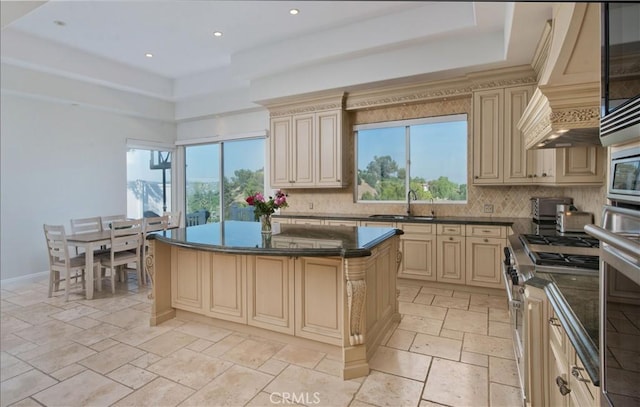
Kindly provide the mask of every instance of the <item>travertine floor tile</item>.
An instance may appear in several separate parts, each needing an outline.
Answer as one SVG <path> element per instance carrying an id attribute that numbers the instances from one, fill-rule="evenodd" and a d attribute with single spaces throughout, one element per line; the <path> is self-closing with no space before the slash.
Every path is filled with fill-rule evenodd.
<path id="1" fill-rule="evenodd" d="M 184 324 L 177 328 L 175 330 L 213 342 L 217 342 L 223 339 L 232 333 L 231 331 L 213 326 L 196 322 L 188 321 L 184 323 Z"/>
<path id="2" fill-rule="evenodd" d="M 25 329 L 14 331 L 16 335 L 34 343 L 43 344 L 53 340 L 59 340 L 71 337 L 83 332 L 83 330 L 72 325 L 56 320 L 52 320 L 42 325 L 30 326 Z M 17 320 L 24 324 L 21 320 Z"/>
<path id="3" fill-rule="evenodd" d="M 436 319 L 425 317 L 418 316 L 414 315 L 403 315 L 400 324 L 398 325 L 398 329 L 402 330 L 435 335 L 439 335 L 443 322 L 441 319 Z"/>
<path id="4" fill-rule="evenodd" d="M 373 404 L 379 406 L 387 406 L 391 407 L 402 406 L 415 406 L 419 402 L 423 385 L 422 382 L 408 379 L 380 372 L 372 371 L 366 378 L 361 388 L 356 395 L 357 400 Z"/>
<path id="5" fill-rule="evenodd" d="M 463 344 L 463 350 L 466 351 L 485 354 L 490 356 L 494 356 L 509 359 L 514 359 L 513 347 L 513 343 L 511 339 L 500 338 L 474 334 L 472 333 L 465 333 Z"/>
<path id="6" fill-rule="evenodd" d="M 508 309 L 502 309 L 490 308 L 489 311 L 489 320 L 491 321 L 495 321 L 499 322 L 508 323 L 510 322 L 510 318 Z"/>
<path id="7" fill-rule="evenodd" d="M 479 366 L 485 367 L 489 367 L 489 357 L 486 355 L 475 353 L 463 351 L 461 355 L 461 362 L 467 363 Z"/>
<path id="8" fill-rule="evenodd" d="M 146 368 L 150 371 L 179 383 L 195 389 L 200 389 L 220 374 L 231 367 L 232 363 L 185 349 L 181 349 L 167 357 L 160 360 Z"/>
<path id="9" fill-rule="evenodd" d="M 211 356 L 219 356 L 223 354 L 247 339 L 243 336 L 233 334 L 226 337 L 203 351 L 202 353 Z"/>
<path id="10" fill-rule="evenodd" d="M 510 386 L 519 388 L 520 384 L 517 366 L 514 360 L 493 357 L 489 357 L 489 378 L 491 382 L 503 384 Z"/>
<path id="11" fill-rule="evenodd" d="M 379 346 L 369 363 L 370 368 L 376 370 L 407 378 L 424 382 L 426 378 L 428 369 L 431 361 L 431 357 L 381 346 Z"/>
<path id="12" fill-rule="evenodd" d="M 165 407 L 176 406 L 195 392 L 194 390 L 161 377 L 159 377 L 126 397 L 115 404 L 114 407 L 154 407 L 161 406 Z"/>
<path id="13" fill-rule="evenodd" d="M 432 365 L 422 396 L 423 399 L 452 406 L 472 406 L 477 407 L 488 406 L 488 378 L 487 369 L 482 367 L 442 359 L 434 358 Z"/>
<path id="14" fill-rule="evenodd" d="M 399 295 L 398 297 L 400 301 L 412 302 L 415 298 L 419 292 L 421 287 L 417 286 L 408 286 L 398 285 L 397 288 L 399 291 Z"/>
<path id="15" fill-rule="evenodd" d="M 417 295 L 413 301 L 406 301 L 408 302 L 412 302 L 418 304 L 431 305 L 433 301 L 435 296 L 434 294 L 425 293 L 421 293 Z"/>
<path id="16" fill-rule="evenodd" d="M 119 382 L 125 386 L 137 389 L 145 385 L 156 378 L 157 375 L 129 364 L 126 364 L 108 374 L 107 376 L 112 379 Z"/>
<path id="17" fill-rule="evenodd" d="M 260 341 L 252 339 L 247 339 L 219 357 L 223 359 L 252 368 L 256 368 L 260 366 L 285 346 L 282 344 L 269 341 Z"/>
<path id="18" fill-rule="evenodd" d="M 447 308 L 426 305 L 413 303 L 401 302 L 399 304 L 399 313 L 406 314 L 418 316 L 425 317 L 433 319 L 444 320 L 447 310 Z"/>
<path id="19" fill-rule="evenodd" d="M 469 299 L 465 298 L 448 297 L 440 296 L 435 296 L 435 297 L 431 304 L 436 306 L 459 309 L 463 310 L 467 310 L 469 305 Z"/>
<path id="20" fill-rule="evenodd" d="M 467 311 L 458 309 L 449 309 L 443 324 L 443 328 L 452 330 L 477 333 L 486 335 L 488 323 L 487 318 L 487 314 L 479 313 L 471 311 Z"/>
<path id="21" fill-rule="evenodd" d="M 196 406 L 194 407 L 209 405 L 213 403 L 223 406 L 241 406 L 245 404 L 255 397 L 273 378 L 273 376 L 240 366 L 236 365 L 227 370 L 182 403 L 183 406 Z"/>
<path id="22" fill-rule="evenodd" d="M 84 331 L 73 336 L 73 340 L 86 346 L 90 346 L 99 342 L 105 339 L 115 336 L 124 332 L 124 329 L 107 323 L 102 323 Z"/>
<path id="23" fill-rule="evenodd" d="M 280 360 L 273 359 L 269 359 L 269 360 L 259 367 L 258 370 L 275 376 L 282 372 L 289 364 Z"/>
<path id="24" fill-rule="evenodd" d="M 0 380 L 3 381 L 32 369 L 32 366 L 9 354 L 5 352 L 0 352 Z"/>
<path id="25" fill-rule="evenodd" d="M 197 337 L 186 334 L 178 331 L 172 330 L 137 346 L 139 348 L 161 356 L 166 356 L 190 344 L 197 340 Z"/>
<path id="26" fill-rule="evenodd" d="M 81 373 L 55 385 L 34 395 L 33 398 L 44 405 L 65 406 L 73 407 L 74 406 L 104 406 L 112 404 L 130 393 L 132 390 L 118 383 L 90 370 L 87 370 Z"/>
<path id="27" fill-rule="evenodd" d="M 419 353 L 441 358 L 456 360 L 460 360 L 460 356 L 462 341 L 430 335 L 418 334 L 414 340 L 414 342 L 410 349 L 411 352 Z"/>
<path id="28" fill-rule="evenodd" d="M 215 343 L 204 339 L 197 339 L 197 340 L 193 342 L 186 346 L 186 348 L 197 352 L 200 352 L 214 344 Z"/>
<path id="29" fill-rule="evenodd" d="M 140 326 L 132 329 L 126 330 L 112 337 L 114 339 L 132 346 L 137 346 L 171 330 L 171 328 L 163 324 L 159 326 Z"/>
<path id="30" fill-rule="evenodd" d="M 54 385 L 58 382 L 50 377 L 35 369 L 32 369 L 22 374 L 1 382 L 0 393 L 3 397 L 0 397 L 0 405 L 3 407 L 11 404 L 49 387 Z"/>
<path id="31" fill-rule="evenodd" d="M 23 321 L 33 325 L 40 325 L 52 320 L 51 315 L 65 310 L 62 308 L 44 303 L 39 303 L 26 307 L 22 307 L 14 305 L 14 308 L 9 309 L 1 308 L 3 313 L 6 313 Z"/>
<path id="32" fill-rule="evenodd" d="M 26 398 L 24 399 L 11 405 L 11 407 L 42 407 L 42 405 L 33 399 L 31 398 Z"/>
<path id="33" fill-rule="evenodd" d="M 401 329 L 398 327 L 393 333 L 389 340 L 387 341 L 386 346 L 392 348 L 404 350 L 409 350 L 410 347 L 415 337 L 416 332 Z"/>
<path id="34" fill-rule="evenodd" d="M 508 309 L 507 304 L 507 297 L 501 297 L 479 294 L 472 294 L 470 300 L 470 306 L 484 307 L 500 309 L 504 310 Z"/>
<path id="35" fill-rule="evenodd" d="M 499 322 L 495 321 L 489 321 L 489 336 L 494 336 L 504 338 L 511 338 L 512 334 L 511 325 L 508 323 Z"/>
<path id="36" fill-rule="evenodd" d="M 360 386 L 359 382 L 352 380 L 345 381 L 340 378 L 323 373 L 298 366 L 290 365 L 267 386 L 264 391 L 268 393 L 294 393 L 297 395 L 302 395 L 310 400 L 317 396 L 318 403 L 313 404 L 317 406 L 327 406 L 332 407 L 347 406 Z"/>
<path id="37" fill-rule="evenodd" d="M 97 353 L 93 350 L 80 344 L 72 343 L 68 345 L 68 346 L 56 349 L 29 361 L 30 364 L 42 371 L 46 373 L 50 373 L 95 354 Z"/>
<path id="38" fill-rule="evenodd" d="M 138 358 L 144 354 L 144 351 L 125 344 L 119 344 L 80 361 L 79 363 L 93 370 L 102 374 L 105 374 L 112 371 L 125 364 Z"/>
<path id="39" fill-rule="evenodd" d="M 79 318 L 85 316 L 98 312 L 100 310 L 95 308 L 83 305 L 79 305 L 57 313 L 50 314 L 50 317 L 61 321 L 68 322 Z"/>
<path id="40" fill-rule="evenodd" d="M 490 383 L 490 407 L 502 407 L 517 406 L 522 404 L 522 394 L 519 388 L 515 387 L 508 386 L 496 383 Z"/>
<path id="41" fill-rule="evenodd" d="M 327 358 L 325 358 L 316 365 L 315 370 L 332 375 L 338 377 L 342 377 L 342 366 L 341 362 Z"/>
<path id="42" fill-rule="evenodd" d="M 87 369 L 86 367 L 76 363 L 64 367 L 54 372 L 50 373 L 50 375 L 59 381 L 62 381 L 74 376 L 83 371 Z"/>
<path id="43" fill-rule="evenodd" d="M 464 332 L 455 330 L 445 329 L 441 329 L 439 337 L 440 336 L 452 339 L 462 340 L 464 336 Z"/>
<path id="44" fill-rule="evenodd" d="M 310 368 L 314 368 L 326 355 L 325 353 L 292 345 L 286 345 L 272 357 L 274 358 L 288 363 Z"/>

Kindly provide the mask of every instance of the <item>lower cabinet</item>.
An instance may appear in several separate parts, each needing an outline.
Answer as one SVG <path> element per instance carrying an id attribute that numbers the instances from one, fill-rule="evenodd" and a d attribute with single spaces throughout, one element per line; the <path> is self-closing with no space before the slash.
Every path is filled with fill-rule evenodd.
<path id="1" fill-rule="evenodd" d="M 415 224 L 399 224 L 398 227 L 403 230 L 404 234 L 400 236 L 400 251 L 403 253 L 399 276 L 408 278 L 432 281 L 436 281 L 436 272 L 437 266 L 436 257 L 436 236 L 435 225 L 431 224 Z"/>
<path id="2" fill-rule="evenodd" d="M 466 285 L 480 286 L 501 289 L 503 286 L 502 280 L 501 263 L 506 243 L 506 227 L 489 225 L 466 225 Z"/>
<path id="3" fill-rule="evenodd" d="M 458 284 L 466 284 L 465 269 L 465 239 L 463 231 L 465 225 L 447 225 L 437 224 L 437 281 Z"/>

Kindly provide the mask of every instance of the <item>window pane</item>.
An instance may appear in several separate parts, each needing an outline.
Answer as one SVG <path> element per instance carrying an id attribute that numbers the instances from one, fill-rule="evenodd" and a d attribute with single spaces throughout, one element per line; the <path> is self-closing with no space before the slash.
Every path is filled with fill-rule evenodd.
<path id="1" fill-rule="evenodd" d="M 417 192 L 418 200 L 427 200 L 432 198 L 437 201 L 466 201 L 467 195 L 467 121 L 452 121 L 448 122 L 415 125 L 410 127 L 410 168 L 411 178 L 410 187 Z"/>
<path id="2" fill-rule="evenodd" d="M 157 216 L 166 211 L 171 211 L 171 153 L 167 151 L 154 151 L 143 149 L 128 149 L 127 154 L 127 217 L 134 218 L 140 218 L 144 216 Z"/>
<path id="3" fill-rule="evenodd" d="M 378 129 L 360 130 L 357 134 L 358 151 L 357 166 L 358 200 L 366 201 L 387 200 L 403 200 L 405 195 L 406 157 L 405 127 L 391 127 Z"/>
<path id="4" fill-rule="evenodd" d="M 229 142 L 225 142 L 223 147 L 224 155 L 224 191 L 223 196 L 225 220 L 234 220 L 255 221 L 253 207 L 246 205 L 245 198 L 257 192 L 264 192 L 264 169 L 265 139 L 251 139 Z"/>
<path id="5" fill-rule="evenodd" d="M 218 143 L 198 146 L 190 146 L 185 148 L 186 178 L 185 182 L 186 192 L 186 225 L 189 226 L 211 222 L 218 222 L 220 218 L 220 147 Z"/>

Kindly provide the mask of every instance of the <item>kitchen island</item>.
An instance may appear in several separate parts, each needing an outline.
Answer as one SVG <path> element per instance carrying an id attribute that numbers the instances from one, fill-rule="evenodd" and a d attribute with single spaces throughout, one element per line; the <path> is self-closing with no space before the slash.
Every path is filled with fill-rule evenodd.
<path id="1" fill-rule="evenodd" d="M 396 289 L 396 277 L 401 257 L 398 248 L 400 230 L 392 228 L 331 226 L 278 225 L 272 235 L 262 235 L 259 222 L 226 221 L 159 232 L 150 239 L 150 253 L 145 261 L 147 270 L 153 281 L 153 303 L 150 323 L 155 326 L 175 317 L 177 312 L 187 312 L 337 346 L 342 354 L 342 378 L 348 379 L 369 374 L 368 361 L 386 333 L 400 319 Z"/>

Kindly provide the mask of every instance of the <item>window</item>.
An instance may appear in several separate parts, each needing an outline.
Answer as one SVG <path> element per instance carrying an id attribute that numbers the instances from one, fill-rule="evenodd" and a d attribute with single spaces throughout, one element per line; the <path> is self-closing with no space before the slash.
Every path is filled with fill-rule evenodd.
<path id="1" fill-rule="evenodd" d="M 128 148 L 127 153 L 127 217 L 134 218 L 140 218 L 144 216 L 160 216 L 163 212 L 171 211 L 171 152 L 167 151 L 132 148 Z"/>
<path id="2" fill-rule="evenodd" d="M 253 208 L 245 205 L 245 198 L 255 192 L 264 191 L 264 171 L 265 139 L 247 139 L 200 145 L 186 146 L 185 151 L 186 174 L 185 189 L 186 226 L 225 220 L 243 220 L 254 221 Z"/>
<path id="3" fill-rule="evenodd" d="M 391 201 L 405 201 L 410 190 L 415 191 L 419 200 L 428 201 L 465 203 L 467 198 L 467 114 L 445 116 L 380 123 L 375 123 L 355 126 L 356 154 L 356 172 L 357 198 L 358 202 Z"/>

